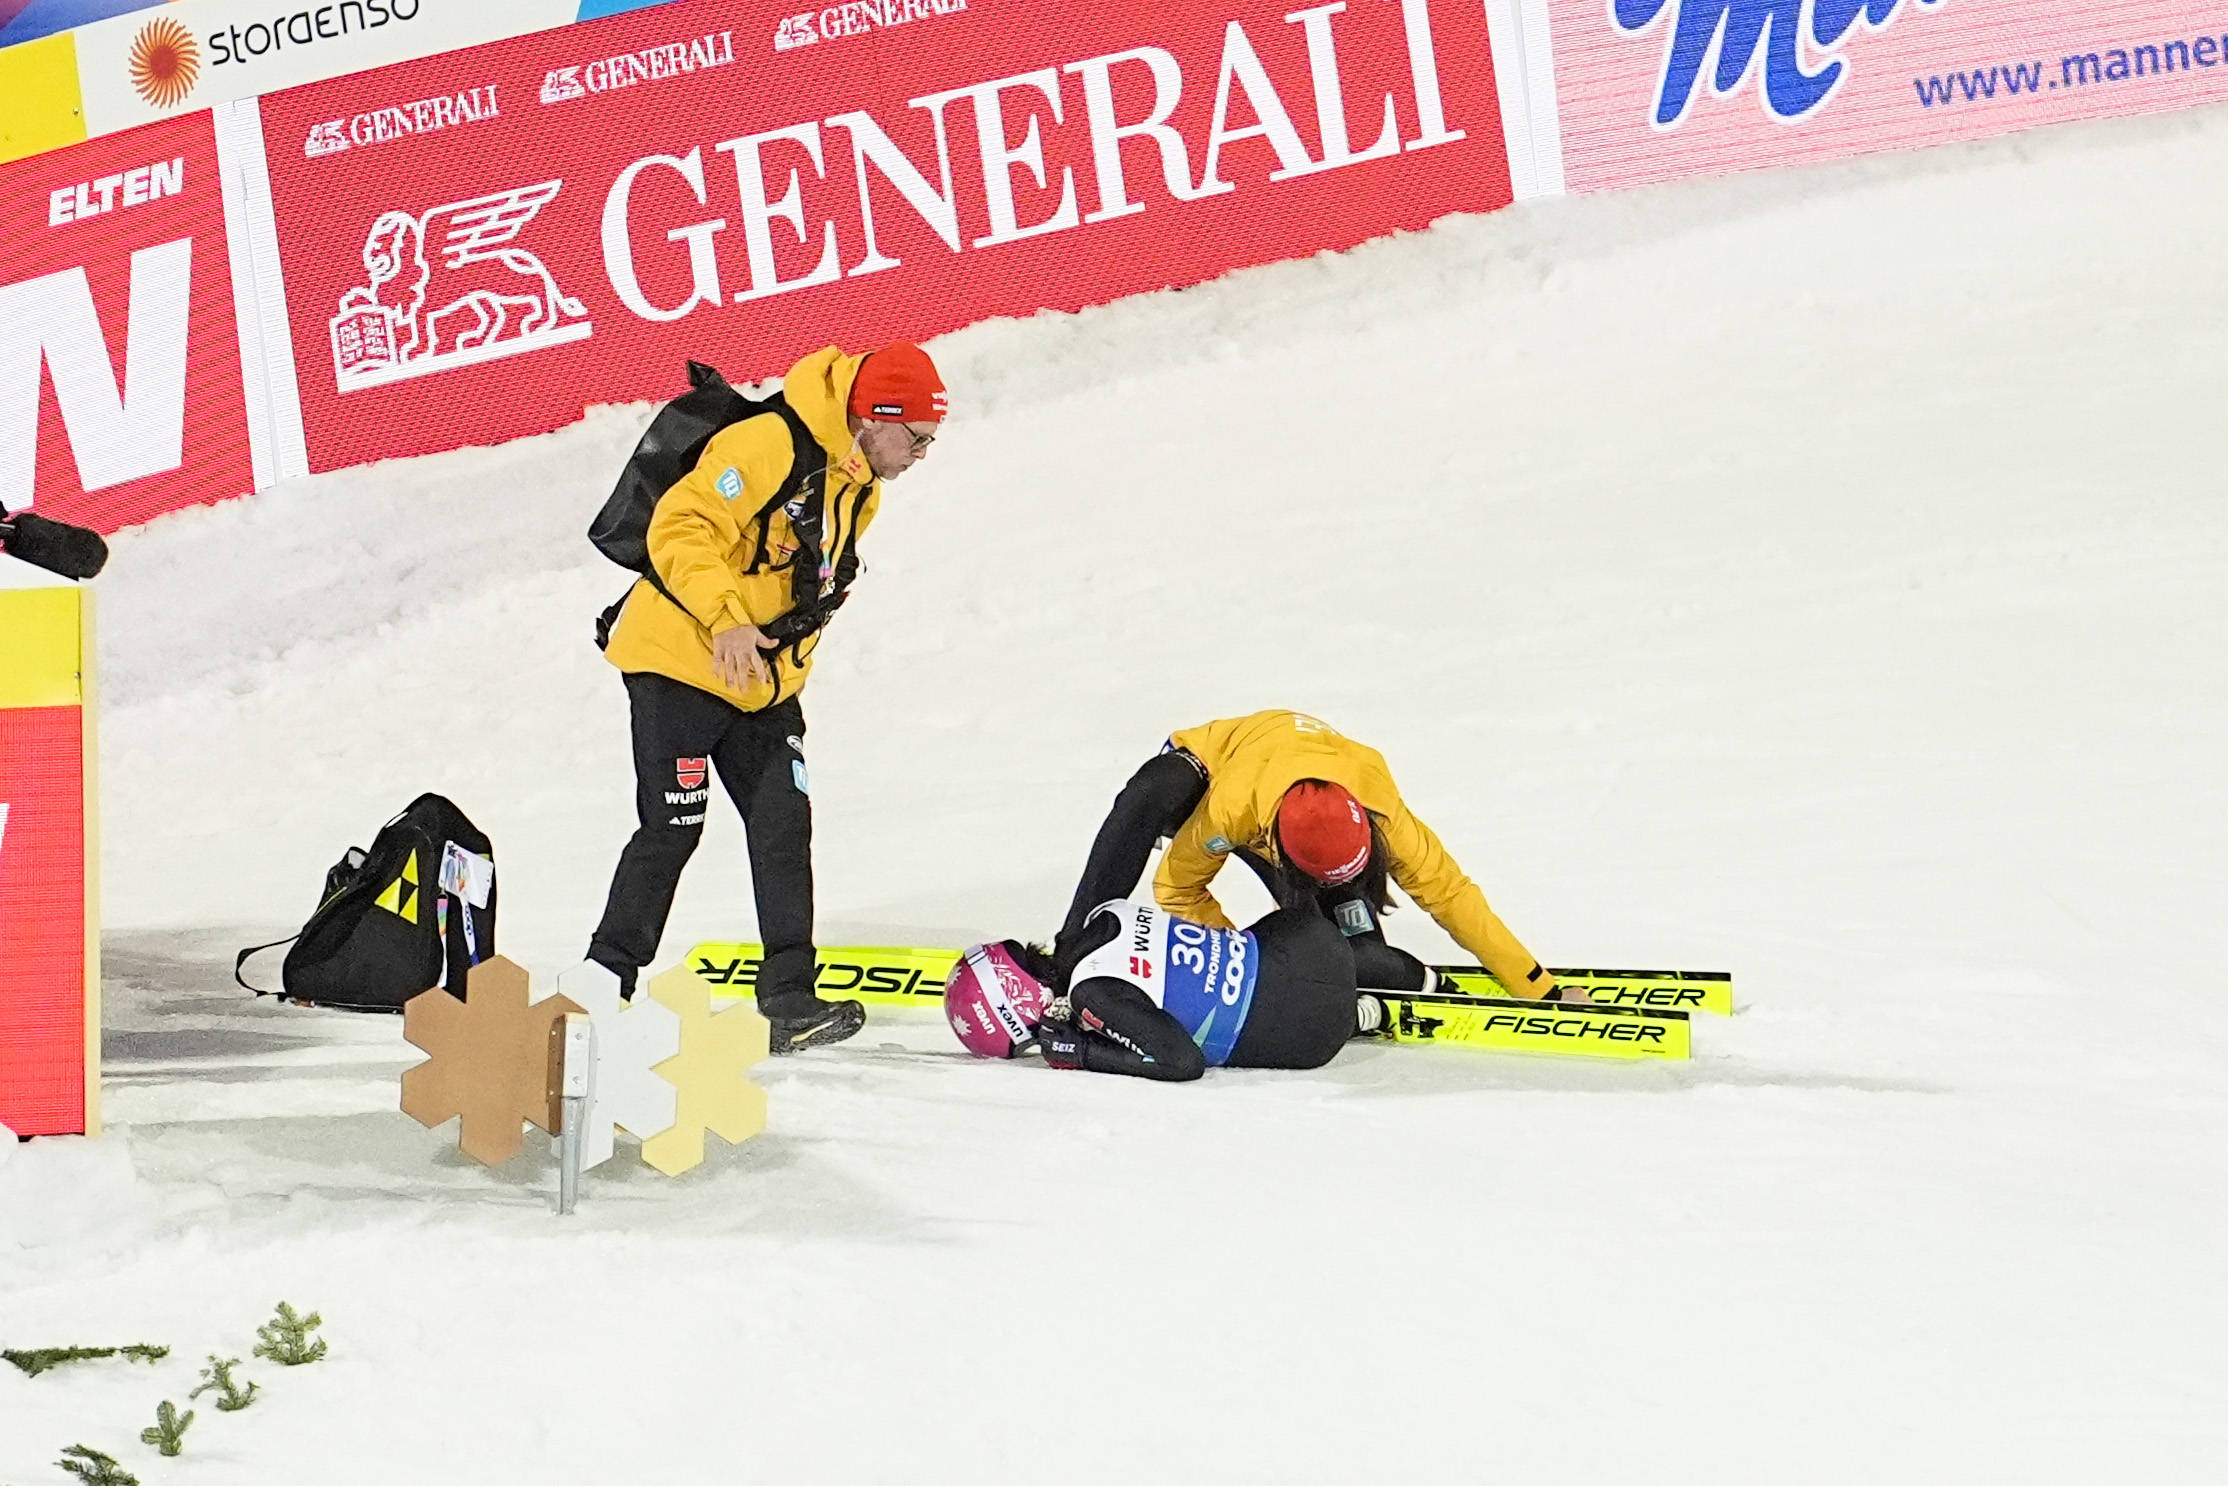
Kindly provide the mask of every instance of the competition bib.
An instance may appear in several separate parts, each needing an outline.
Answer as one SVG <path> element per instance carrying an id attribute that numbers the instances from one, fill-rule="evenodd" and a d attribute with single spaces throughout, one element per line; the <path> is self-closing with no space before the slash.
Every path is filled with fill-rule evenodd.
<path id="1" fill-rule="evenodd" d="M 1070 983 L 1101 977 L 1119 979 L 1137 987 L 1182 1025 L 1201 1049 L 1209 1067 L 1226 1064 L 1249 1013 L 1258 975 L 1259 953 L 1253 937 L 1244 931 L 1212 929 L 1177 917 L 1152 904 L 1116 899 L 1097 910 L 1116 915 L 1121 929 L 1115 938 L 1080 961 Z"/>

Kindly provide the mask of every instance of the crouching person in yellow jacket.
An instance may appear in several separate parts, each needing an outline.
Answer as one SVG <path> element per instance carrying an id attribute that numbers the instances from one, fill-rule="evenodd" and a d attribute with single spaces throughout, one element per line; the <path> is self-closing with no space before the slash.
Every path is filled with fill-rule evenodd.
<path id="1" fill-rule="evenodd" d="M 681 872 L 699 843 L 714 772 L 744 821 L 764 957 L 756 994 L 777 1054 L 850 1037 L 864 1021 L 860 1003 L 817 999 L 809 783 L 802 742 L 806 730 L 799 699 L 820 633 L 858 571 L 858 540 L 876 515 L 882 487 L 923 457 L 947 408 L 944 387 L 926 353 L 906 342 L 860 356 L 831 347 L 804 358 L 786 375 L 781 406 L 731 423 L 711 437 L 696 465 L 657 500 L 645 540 L 654 576 L 636 582 L 611 625 L 605 655 L 623 674 L 630 701 L 639 826 L 622 852 L 588 956 L 614 971 L 626 992 L 657 951 Z"/>
<path id="2" fill-rule="evenodd" d="M 1154 898 L 1164 910 L 1210 927 L 1234 928 L 1209 887 L 1228 858 L 1238 856 L 1261 878 L 1280 908 L 1321 911 L 1344 931 L 1362 988 L 1429 990 L 1432 974 L 1416 957 L 1386 944 L 1379 920 L 1391 907 L 1386 883 L 1396 884 L 1516 996 L 1560 998 L 1555 980 L 1504 924 L 1432 832 L 1405 805 L 1382 756 L 1303 713 L 1266 711 L 1179 731 L 1124 786 L 1097 837 L 1053 952 L 1051 968 L 1060 987 L 1089 947 L 1085 928 L 1098 905 L 1131 894 L 1156 843 L 1169 839 L 1154 881 Z"/>

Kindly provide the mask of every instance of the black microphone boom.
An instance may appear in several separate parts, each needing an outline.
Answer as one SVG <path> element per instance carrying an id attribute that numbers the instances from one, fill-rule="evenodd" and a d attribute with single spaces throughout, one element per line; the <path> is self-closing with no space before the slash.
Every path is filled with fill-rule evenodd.
<path id="1" fill-rule="evenodd" d="M 98 576 L 109 557 L 107 544 L 97 532 L 25 512 L 10 516 L 0 509 L 0 550 L 57 575 L 81 581 Z"/>

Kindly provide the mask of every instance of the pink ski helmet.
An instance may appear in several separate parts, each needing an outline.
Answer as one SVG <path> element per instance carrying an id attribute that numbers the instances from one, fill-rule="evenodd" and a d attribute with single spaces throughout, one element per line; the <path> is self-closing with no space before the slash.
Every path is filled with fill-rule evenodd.
<path id="1" fill-rule="evenodd" d="M 964 952 L 947 979 L 944 994 L 944 1013 L 961 1042 L 973 1053 L 981 1057 L 1010 1058 L 1034 1040 L 1034 1032 L 1051 997 L 1048 988 L 1028 973 L 1002 944 L 975 945 Z"/>

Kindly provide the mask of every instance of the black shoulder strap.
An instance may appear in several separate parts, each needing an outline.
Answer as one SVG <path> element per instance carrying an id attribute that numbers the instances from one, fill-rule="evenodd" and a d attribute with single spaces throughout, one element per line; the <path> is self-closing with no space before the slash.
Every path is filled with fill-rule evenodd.
<path id="1" fill-rule="evenodd" d="M 302 930 L 296 933 L 280 940 L 243 949 L 236 955 L 234 972 L 236 982 L 258 996 L 280 993 L 263 990 L 244 980 L 244 964 L 253 956 L 268 950 L 292 943 L 301 938 Z"/>
<path id="2" fill-rule="evenodd" d="M 791 522 L 800 542 L 800 560 L 808 555 L 816 572 L 819 561 L 827 454 L 818 439 L 781 394 L 775 394 L 761 406 L 783 418 L 791 434 L 793 451 L 791 467 L 771 498 L 761 506 L 754 519 L 758 528 L 758 546 L 748 571 L 757 571 L 764 566 L 768 550 L 771 512 L 801 499 L 800 513 Z"/>
<path id="3" fill-rule="evenodd" d="M 791 432 L 793 451 L 791 467 L 778 487 L 752 517 L 757 530 L 757 547 L 746 571 L 755 572 L 763 568 L 768 554 L 770 515 L 777 509 L 804 495 L 803 515 L 791 521 L 800 536 L 801 557 L 809 555 L 815 576 L 819 565 L 822 494 L 828 456 L 815 435 L 779 392 L 760 402 L 740 422 L 768 412 L 781 416 Z M 704 623 L 665 586 L 649 563 L 641 574 L 654 589 L 700 624 Z"/>

